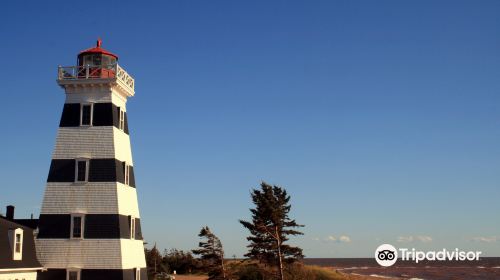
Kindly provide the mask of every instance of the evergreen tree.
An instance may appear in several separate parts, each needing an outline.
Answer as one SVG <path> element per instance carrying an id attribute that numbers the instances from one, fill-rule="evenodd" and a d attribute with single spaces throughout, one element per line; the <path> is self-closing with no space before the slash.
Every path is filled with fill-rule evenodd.
<path id="1" fill-rule="evenodd" d="M 152 279 L 158 274 L 169 271 L 169 268 L 163 262 L 163 257 L 157 248 L 156 244 L 156 242 L 154 246 L 151 250 L 145 249 L 145 252 L 146 262 L 148 274 L 150 279 Z"/>
<path id="2" fill-rule="evenodd" d="M 200 264 L 198 260 L 194 258 L 191 252 L 187 252 L 173 248 L 174 249 L 167 250 L 165 249 L 164 251 L 162 263 L 167 268 L 169 273 L 173 273 L 175 270 L 179 274 L 191 273 L 198 270 Z"/>
<path id="3" fill-rule="evenodd" d="M 193 250 L 191 251 L 196 255 L 200 255 L 203 262 L 208 270 L 208 275 L 210 280 L 221 279 L 226 279 L 226 274 L 224 262 L 224 252 L 222 244 L 220 240 L 216 235 L 212 233 L 208 226 L 204 226 L 201 230 L 198 236 L 201 238 L 205 239 L 205 241 L 199 241 L 199 249 Z"/>
<path id="4" fill-rule="evenodd" d="M 251 209 L 252 217 L 252 222 L 240 220 L 241 224 L 250 231 L 250 236 L 246 238 L 251 243 L 248 245 L 249 251 L 245 256 L 259 261 L 266 264 L 278 267 L 279 279 L 284 280 L 283 270 L 285 262 L 291 263 L 304 257 L 301 248 L 291 246 L 285 243 L 289 240 L 288 236 L 302 235 L 303 233 L 294 229 L 303 226 L 298 224 L 288 216 L 291 209 L 290 198 L 285 189 L 262 182 L 260 190 L 253 189 L 251 195 L 255 208 Z"/>

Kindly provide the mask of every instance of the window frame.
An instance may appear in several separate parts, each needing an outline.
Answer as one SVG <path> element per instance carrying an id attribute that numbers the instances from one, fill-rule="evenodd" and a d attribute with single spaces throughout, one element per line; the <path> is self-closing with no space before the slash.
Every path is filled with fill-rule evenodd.
<path id="1" fill-rule="evenodd" d="M 80 106 L 80 123 L 79 121 L 80 126 L 87 127 L 92 126 L 93 124 L 93 110 L 94 108 L 93 103 L 81 103 Z M 89 124 L 83 124 L 83 108 L 86 106 L 90 106 L 90 117 Z"/>
<path id="2" fill-rule="evenodd" d="M 85 219 L 85 214 L 77 213 L 73 213 L 75 214 L 71 214 L 70 236 L 70 239 L 79 240 L 84 239 L 84 235 Z M 80 237 L 75 237 L 74 234 L 75 225 L 74 220 L 76 218 L 80 218 Z"/>
<path id="3" fill-rule="evenodd" d="M 135 271 L 134 280 L 140 280 L 141 277 L 140 272 L 141 269 L 137 267 L 136 269 L 135 267 Z"/>
<path id="4" fill-rule="evenodd" d="M 72 272 L 76 272 L 77 274 L 77 280 L 80 280 L 81 278 L 81 270 L 79 269 L 67 269 L 66 276 L 66 280 L 70 280 L 70 273 Z"/>
<path id="5" fill-rule="evenodd" d="M 11 240 L 12 255 L 12 259 L 16 261 L 21 260 L 22 260 L 23 251 L 24 231 L 22 228 L 18 228 L 11 230 L 9 233 Z M 17 250 L 17 245 L 19 245 L 19 253 Z M 19 236 L 19 242 L 17 242 L 17 236 Z"/>
<path id="6" fill-rule="evenodd" d="M 75 175 L 74 182 L 77 183 L 86 183 L 88 182 L 89 174 L 89 169 L 90 159 L 86 158 L 78 158 L 76 159 L 75 160 Z M 84 181 L 80 181 L 79 178 L 79 162 L 85 162 L 86 166 L 85 167 L 85 177 Z"/>
<path id="7" fill-rule="evenodd" d="M 124 163 L 124 184 L 126 185 L 130 185 L 130 165 L 125 162 Z"/>
<path id="8" fill-rule="evenodd" d="M 119 107 L 119 123 L 118 128 L 123 131 L 124 131 L 125 127 L 125 114 L 126 112 L 121 108 L 123 107 Z"/>
<path id="9" fill-rule="evenodd" d="M 132 216 L 130 216 L 130 239 L 131 239 L 135 240 L 136 234 L 136 218 Z"/>
<path id="10" fill-rule="evenodd" d="M 15 233 L 14 244 L 14 249 L 15 253 L 21 253 L 22 251 L 22 244 L 23 242 L 22 237 L 23 237 L 22 233 Z"/>

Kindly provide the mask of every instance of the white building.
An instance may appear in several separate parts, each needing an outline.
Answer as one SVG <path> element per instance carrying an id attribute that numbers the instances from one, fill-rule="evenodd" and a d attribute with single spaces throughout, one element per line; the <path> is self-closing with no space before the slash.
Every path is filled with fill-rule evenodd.
<path id="1" fill-rule="evenodd" d="M 117 64 L 118 57 L 102 48 L 100 39 L 96 47 L 82 51 L 78 56 L 77 66 L 59 67 L 57 83 L 64 89 L 66 97 L 51 163 L 39 221 L 39 231 L 36 243 L 39 261 L 48 270 L 37 275 L 39 280 L 82 280 L 147 279 L 147 274 L 136 189 L 127 118 L 126 102 L 128 97 L 134 96 L 134 79 L 122 68 Z"/>

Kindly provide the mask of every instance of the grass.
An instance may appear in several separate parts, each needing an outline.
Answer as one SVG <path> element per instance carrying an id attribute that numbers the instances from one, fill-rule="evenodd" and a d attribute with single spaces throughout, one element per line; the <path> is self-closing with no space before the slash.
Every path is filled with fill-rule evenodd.
<path id="1" fill-rule="evenodd" d="M 369 276 L 354 275 L 341 273 L 331 268 L 311 265 L 306 265 L 299 263 L 288 265 L 285 270 L 285 279 L 288 280 L 363 280 L 376 279 Z M 228 279 L 235 280 L 276 280 L 276 270 L 251 261 L 228 261 L 227 266 L 227 271 Z M 204 280 L 209 278 L 205 275 L 192 275 L 177 275 L 175 280 Z"/>
<path id="2" fill-rule="evenodd" d="M 285 279 L 290 280 L 345 280 L 350 278 L 330 268 L 316 266 L 306 265 L 299 263 L 288 265 L 285 270 Z M 255 262 L 247 261 L 230 261 L 227 266 L 230 279 L 257 280 L 266 280 L 275 279 L 276 274 L 276 270 L 269 267 L 263 266 Z"/>
<path id="3" fill-rule="evenodd" d="M 291 280 L 301 280 L 305 279 L 318 280 L 343 280 L 347 279 L 346 276 L 332 269 L 318 266 L 312 266 L 308 265 L 296 264 L 289 268 L 286 274 L 286 279 Z"/>

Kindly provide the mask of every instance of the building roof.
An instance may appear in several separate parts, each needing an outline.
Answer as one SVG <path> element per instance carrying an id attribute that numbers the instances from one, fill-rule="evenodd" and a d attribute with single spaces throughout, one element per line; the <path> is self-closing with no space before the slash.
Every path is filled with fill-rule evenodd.
<path id="1" fill-rule="evenodd" d="M 115 57 L 117 60 L 118 58 L 118 56 L 102 48 L 101 49 L 102 41 L 103 40 L 99 39 L 97 41 L 96 47 L 91 48 L 87 49 L 84 50 L 79 53 L 79 57 L 84 54 L 94 53 L 98 53 L 107 55 Z"/>
<path id="2" fill-rule="evenodd" d="M 32 229 L 36 229 L 38 228 L 38 224 L 39 220 L 37 219 L 14 219 L 13 222 L 14 222 L 21 225 L 28 227 Z"/>
<path id="3" fill-rule="evenodd" d="M 0 270 L 17 269 L 41 269 L 42 266 L 37 259 L 36 254 L 36 250 L 34 240 L 33 229 L 29 227 L 10 220 L 0 215 Z M 23 241 L 22 260 L 13 260 L 12 255 L 12 250 L 9 239 L 9 230 L 13 230 L 18 228 L 23 229 Z"/>

